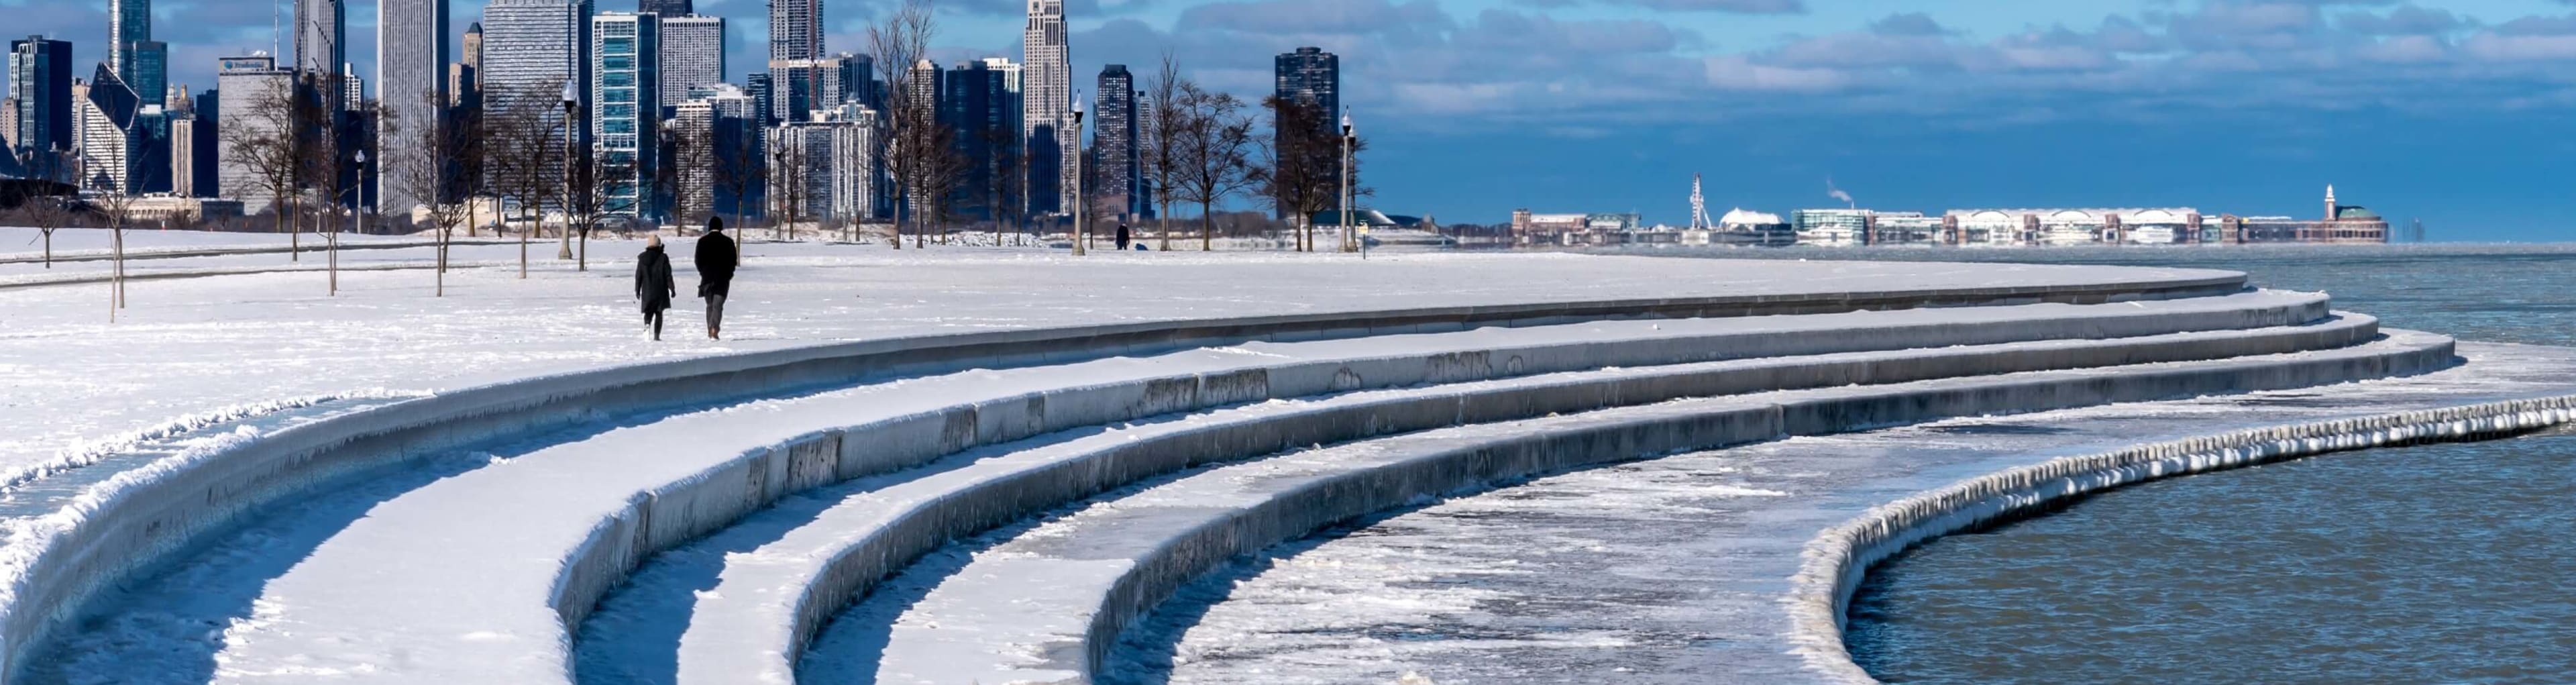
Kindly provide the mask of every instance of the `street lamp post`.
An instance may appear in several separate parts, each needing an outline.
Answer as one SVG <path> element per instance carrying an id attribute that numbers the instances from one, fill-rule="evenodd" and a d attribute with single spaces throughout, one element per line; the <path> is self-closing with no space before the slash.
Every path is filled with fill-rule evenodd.
<path id="1" fill-rule="evenodd" d="M 1342 159 L 1340 201 L 1342 211 L 1341 226 L 1344 252 L 1360 249 L 1353 221 L 1353 197 L 1351 183 L 1351 152 L 1354 129 L 1353 122 L 1346 107 L 1340 121 L 1342 137 Z"/>
<path id="2" fill-rule="evenodd" d="M 1082 159 L 1082 137 L 1084 112 L 1081 91 L 1076 89 L 1072 97 L 1073 139 L 1077 154 L 1075 167 L 1072 171 L 1074 204 L 1073 217 L 1072 254 L 1079 256 L 1088 255 L 1085 243 L 1087 237 L 1087 198 L 1084 193 L 1083 181 L 1084 177 Z"/>
<path id="3" fill-rule="evenodd" d="M 577 153 L 579 102 L 574 84 L 569 79 L 562 88 L 561 97 L 565 116 L 564 193 L 561 205 L 564 215 L 564 229 L 560 235 L 558 260 L 568 260 L 573 258 L 571 236 L 574 221 L 573 212 L 574 194 L 577 189 L 574 178 Z"/>

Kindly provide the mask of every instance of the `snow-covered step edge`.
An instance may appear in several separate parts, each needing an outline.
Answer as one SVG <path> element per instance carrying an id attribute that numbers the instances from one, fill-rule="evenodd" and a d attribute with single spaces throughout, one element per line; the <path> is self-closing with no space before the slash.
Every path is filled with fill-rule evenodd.
<path id="1" fill-rule="evenodd" d="M 552 603 L 573 633 L 603 596 L 648 556 L 705 535 L 790 495 L 830 484 L 909 468 L 964 450 L 1078 428 L 1236 404 L 1353 391 L 1531 376 L 1602 368 L 1667 366 L 1726 359 L 2006 344 L 2041 340 L 2118 340 L 2128 356 L 2102 356 L 2098 350 L 2078 350 L 2075 357 L 2018 360 L 2023 364 L 2115 364 L 2118 360 L 2198 358 L 2346 347 L 2377 335 L 2377 319 L 2359 314 L 2336 317 L 2320 294 L 2280 305 L 2184 312 L 1852 327 L 1841 330 L 1762 331 L 1463 350 L 1432 355 L 1326 360 L 1053 389 L 952 406 L 868 423 L 820 429 L 731 457 L 688 478 L 633 495 L 624 510 L 601 521 L 585 543 L 567 557 Z M 2195 341 L 2177 337 L 2196 333 L 2217 336 Z M 2242 338 L 2231 345 L 2215 344 L 2217 338 Z"/>
<path id="2" fill-rule="evenodd" d="M 89 596 L 187 544 L 232 525 L 247 511 L 340 478 L 495 437 L 556 428 L 594 417 L 848 384 L 863 379 L 979 368 L 1006 368 L 1254 341 L 1294 341 L 1571 323 L 1607 319 L 1690 318 L 2047 302 L 2096 303 L 2219 296 L 2246 291 L 2243 274 L 2075 285 L 1539 303 L 1126 323 L 1074 328 L 1023 329 L 853 342 L 613 367 L 485 385 L 386 405 L 266 434 L 232 433 L 151 465 L 107 475 L 44 515 L 1 520 L 11 544 L 0 548 L 0 680 L 14 677 L 28 650 L 78 611 Z"/>
<path id="3" fill-rule="evenodd" d="M 2144 445 L 2101 454 L 2061 458 L 1978 477 L 1875 507 L 1850 521 L 1822 532 L 1803 548 L 1801 570 L 1792 577 L 1793 590 L 1782 602 L 1793 623 L 1788 639 L 1808 670 L 1834 682 L 1873 685 L 1879 682 L 1852 660 L 1843 638 L 1849 600 L 1875 564 L 1931 539 L 2000 519 L 2021 515 L 2050 503 L 2150 481 L 2277 462 L 2337 452 L 2432 442 L 2472 441 L 2506 437 L 2576 421 L 2576 395 L 2506 401 L 2247 430 L 2227 434 Z"/>
<path id="4" fill-rule="evenodd" d="M 2450 338 L 2407 332 L 2367 346 L 2340 351 L 2069 373 L 2043 372 L 2021 377 L 1961 378 L 1885 387 L 1837 388 L 1767 397 L 1681 402 L 1515 422 L 1517 430 L 1416 434 L 1332 448 L 1353 460 L 1345 465 L 1291 457 L 1295 464 L 1269 470 L 1262 461 L 1226 467 L 1130 496 L 1189 503 L 1108 508 L 1094 518 L 1097 527 L 1065 526 L 1092 513 L 1088 510 L 1052 527 L 1043 541 L 980 556 L 952 577 L 972 585 L 953 594 L 935 593 L 914 609 L 946 616 L 983 616 L 954 629 L 898 628 L 886 645 L 877 682 L 892 685 L 962 682 L 1091 683 L 1124 629 L 1182 585 L 1232 558 L 1309 535 L 1326 527 L 1431 497 L 1481 492 L 1535 475 L 1628 460 L 1800 436 L 1863 430 L 1965 416 L 2023 413 L 2084 406 L 2315 386 L 2429 372 L 2449 367 L 2455 356 Z M 1163 488 L 1203 488 L 1208 497 L 1164 497 Z M 1084 532 L 1108 536 L 1086 545 Z"/>
<path id="5" fill-rule="evenodd" d="M 844 502 L 806 528 L 825 531 L 820 541 L 802 541 L 794 534 L 753 553 L 756 558 L 790 560 L 782 568 L 740 572 L 777 577 L 743 582 L 758 590 L 794 588 L 778 595 L 726 591 L 702 597 L 680 642 L 680 683 L 722 683 L 748 677 L 792 678 L 794 662 L 824 623 L 886 576 L 951 540 L 1150 477 L 1195 465 L 1251 458 L 1299 445 L 1334 443 L 1373 436 L 1699 397 L 2053 370 L 2222 359 L 2342 348 L 2371 339 L 2380 330 L 2369 316 L 2349 315 L 2325 325 L 2255 331 L 2179 334 L 2107 341 L 2065 341 L 1748 360 L 1574 374 L 1567 378 L 1467 383 L 1351 402 L 1329 401 L 1295 411 L 1153 431 L 1041 463 L 1003 465 L 1002 459 L 934 476 L 959 482 L 939 492 L 906 494 L 898 512 L 880 515 L 866 502 Z M 758 496 L 763 479 L 730 476 L 699 481 L 693 499 L 732 502 Z M 610 531 L 608 545 L 632 538 Z M 729 567 L 726 584 L 744 577 Z"/>

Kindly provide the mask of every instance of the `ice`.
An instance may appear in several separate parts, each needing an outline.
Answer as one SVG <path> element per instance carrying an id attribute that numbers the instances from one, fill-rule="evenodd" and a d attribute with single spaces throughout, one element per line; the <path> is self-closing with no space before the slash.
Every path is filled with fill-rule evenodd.
<path id="1" fill-rule="evenodd" d="M 1570 473 L 1440 503 L 1277 547 L 1196 581 L 1127 638 L 1115 657 L 1119 676 L 1105 682 L 1274 683 L 1382 682 L 1409 668 L 1444 682 L 1598 681 L 1615 668 L 1633 669 L 1618 681 L 1659 684 L 1847 682 L 1793 652 L 1790 596 L 1815 533 L 1917 493 L 2048 460 L 2244 430 L 2576 393 L 2576 350 L 2464 343 L 2462 367 L 2424 376 L 2317 388 L 1953 420 L 1866 433 L 1799 438 Z M 1634 644 L 1605 648 L 1559 644 L 1551 635 L 1616 633 Z M 1691 494 L 1711 484 L 1789 493 L 1788 497 Z M 2393 435 L 2393 430 L 2363 429 L 2352 436 Z M 2435 419 L 2423 425 L 2448 427 L 2467 423 Z"/>

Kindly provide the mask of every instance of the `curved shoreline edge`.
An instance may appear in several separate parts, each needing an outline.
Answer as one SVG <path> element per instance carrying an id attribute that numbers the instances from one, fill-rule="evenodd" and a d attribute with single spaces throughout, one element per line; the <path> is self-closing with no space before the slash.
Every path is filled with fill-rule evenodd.
<path id="1" fill-rule="evenodd" d="M 599 414 L 644 411 L 728 398 L 744 398 L 898 375 L 1082 360 L 1256 340 L 1297 341 L 1622 319 L 1709 318 L 2035 303 L 2091 304 L 2213 296 L 2247 291 L 2246 276 L 2231 272 L 2154 278 L 2123 272 L 2097 281 L 2072 284 L 1533 302 L 1130 322 L 1059 328 L 1012 329 L 827 343 L 748 353 L 611 366 L 519 379 L 372 406 L 272 431 L 232 429 L 185 452 L 118 469 L 85 469 L 92 464 L 57 464 L 57 477 L 0 515 L 0 619 L 0 682 L 12 682 L 33 648 L 70 621 L 94 594 L 195 541 L 231 527 L 256 508 L 366 470 L 501 435 L 559 428 Z"/>
<path id="2" fill-rule="evenodd" d="M 2213 436 L 2162 442 L 2091 455 L 2066 457 L 1989 474 L 1877 506 L 1843 524 L 1822 531 L 1803 547 L 1801 569 L 1791 578 L 1792 590 L 1783 601 L 1791 618 L 1789 641 L 1807 669 L 1835 682 L 1873 685 L 1880 682 L 1852 659 L 1843 638 L 1849 602 L 1871 567 L 1923 542 L 2066 499 L 2155 480 L 2260 465 L 2337 452 L 2437 442 L 2465 442 L 2507 437 L 2576 421 L 2576 395 L 2505 401 L 2237 431 Z"/>

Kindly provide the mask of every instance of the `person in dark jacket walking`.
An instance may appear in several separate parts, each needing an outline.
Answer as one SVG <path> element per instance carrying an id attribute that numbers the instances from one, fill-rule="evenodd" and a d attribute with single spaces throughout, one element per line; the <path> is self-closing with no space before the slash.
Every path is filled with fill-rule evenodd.
<path id="1" fill-rule="evenodd" d="M 1116 250 L 1125 251 L 1129 249 L 1131 241 L 1131 233 L 1130 228 L 1125 222 L 1121 222 L 1116 228 L 1115 237 Z"/>
<path id="2" fill-rule="evenodd" d="M 739 262 L 739 256 L 735 243 L 722 233 L 723 225 L 720 218 L 710 217 L 706 233 L 697 243 L 694 262 L 702 280 L 697 293 L 707 302 L 707 326 L 709 339 L 720 339 L 722 315 L 725 302 L 729 295 L 729 287 Z"/>
<path id="3" fill-rule="evenodd" d="M 659 341 L 663 326 L 664 312 L 670 308 L 676 295 L 676 286 L 671 264 L 659 235 L 648 236 L 648 247 L 639 255 L 635 281 L 635 293 L 640 302 L 646 323 L 651 327 L 652 340 Z"/>

